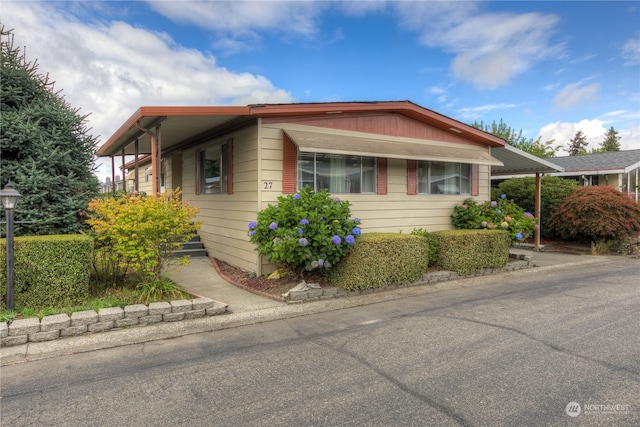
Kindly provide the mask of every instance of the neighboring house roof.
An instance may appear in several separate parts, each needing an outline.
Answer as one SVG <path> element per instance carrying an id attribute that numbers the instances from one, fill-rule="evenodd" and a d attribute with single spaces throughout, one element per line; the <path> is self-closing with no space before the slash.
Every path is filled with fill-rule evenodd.
<path id="1" fill-rule="evenodd" d="M 627 150 L 625 151 L 609 152 L 571 156 L 548 158 L 546 160 L 564 168 L 564 175 L 589 174 L 604 174 L 627 173 L 632 170 L 640 167 L 640 150 Z"/>
<path id="2" fill-rule="evenodd" d="M 138 159 L 138 163 L 139 167 L 149 163 L 151 163 L 151 155 L 149 154 L 143 154 L 145 155 L 141 155 Z M 125 169 L 129 170 L 134 168 L 135 166 L 135 159 L 132 160 L 119 167 L 121 170 Z"/>

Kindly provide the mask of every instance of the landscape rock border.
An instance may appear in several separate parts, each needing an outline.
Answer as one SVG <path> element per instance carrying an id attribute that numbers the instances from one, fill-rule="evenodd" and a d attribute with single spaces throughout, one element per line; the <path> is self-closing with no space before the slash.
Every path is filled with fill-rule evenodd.
<path id="1" fill-rule="evenodd" d="M 409 283 L 397 285 L 390 285 L 379 288 L 356 291 L 352 291 L 340 288 L 329 286 L 321 287 L 315 284 L 302 282 L 281 296 L 288 304 L 292 304 L 360 295 L 389 290 L 453 280 L 461 277 L 454 271 L 442 271 L 426 272 L 419 280 Z M 486 268 L 476 274 L 461 276 L 464 277 L 472 277 L 518 270 L 525 268 L 536 267 L 535 261 L 531 255 L 509 253 L 509 257 L 511 260 L 505 267 L 499 268 Z"/>
<path id="2" fill-rule="evenodd" d="M 36 317 L 24 319 L 18 319 L 10 323 L 6 322 L 0 322 L 0 347 L 6 347 L 25 344 L 29 342 L 39 342 L 48 341 L 91 333 L 104 332 L 114 329 L 132 327 L 141 327 L 151 324 L 163 322 L 172 322 L 211 316 L 225 313 L 229 305 L 204 297 L 188 300 L 176 300 L 169 302 L 155 302 L 148 305 L 141 304 L 129 305 L 123 308 L 119 307 L 102 308 L 97 312 L 93 310 L 74 312 L 70 317 L 66 314 L 60 314 L 45 316 L 41 320 Z"/>

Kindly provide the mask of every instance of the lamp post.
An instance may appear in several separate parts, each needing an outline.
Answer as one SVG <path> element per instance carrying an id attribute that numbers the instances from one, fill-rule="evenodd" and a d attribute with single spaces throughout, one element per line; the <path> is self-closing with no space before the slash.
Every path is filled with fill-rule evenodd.
<path id="1" fill-rule="evenodd" d="M 14 308 L 14 239 L 13 220 L 14 210 L 21 195 L 18 191 L 14 189 L 12 184 L 9 180 L 4 189 L 0 190 L 0 198 L 6 213 L 6 267 L 7 281 L 6 302 L 8 310 L 13 310 Z"/>

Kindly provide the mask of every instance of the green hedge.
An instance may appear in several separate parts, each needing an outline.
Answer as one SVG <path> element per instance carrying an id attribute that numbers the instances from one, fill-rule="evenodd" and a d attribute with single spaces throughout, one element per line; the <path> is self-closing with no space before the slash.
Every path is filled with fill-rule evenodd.
<path id="1" fill-rule="evenodd" d="M 79 303 L 88 296 L 93 253 L 93 239 L 85 235 L 51 235 L 43 236 L 16 237 L 14 241 L 14 263 L 15 269 L 14 292 L 14 300 L 16 308 L 31 308 L 36 309 L 44 307 Z M 0 293 L 2 297 L 1 306 L 6 308 L 6 239 L 0 239 Z"/>
<path id="2" fill-rule="evenodd" d="M 426 272 L 428 265 L 428 241 L 423 236 L 394 233 L 366 233 L 361 235 L 351 252 L 337 265 L 329 272 L 328 280 L 337 286 L 351 290 L 363 290 L 383 287 L 388 285 L 409 283 L 418 279 Z"/>
<path id="3" fill-rule="evenodd" d="M 430 234 L 438 241 L 438 264 L 442 269 L 453 271 L 461 275 L 467 275 L 479 273 L 485 268 L 502 268 L 507 264 L 509 257 L 509 250 L 511 242 L 509 232 L 502 230 L 489 230 L 485 229 L 475 230 L 458 230 L 438 231 Z"/>

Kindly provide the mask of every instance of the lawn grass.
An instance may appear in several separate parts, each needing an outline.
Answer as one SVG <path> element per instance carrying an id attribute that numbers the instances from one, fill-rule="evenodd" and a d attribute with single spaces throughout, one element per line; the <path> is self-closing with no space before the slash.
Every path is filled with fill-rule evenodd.
<path id="1" fill-rule="evenodd" d="M 36 308 L 21 308 L 19 307 L 15 310 L 0 309 L 0 322 L 11 322 L 17 319 L 35 317 L 41 319 L 45 316 L 65 313 L 70 316 L 74 312 L 90 310 L 97 311 L 102 308 L 115 307 L 119 307 L 123 308 L 128 305 L 161 301 L 168 301 L 178 299 L 188 299 L 192 297 L 189 293 L 181 289 L 174 284 L 176 292 L 153 295 L 149 296 L 148 288 L 135 286 L 129 283 L 125 283 L 112 287 L 107 287 L 101 286 L 94 282 L 90 288 L 90 296 L 76 305 L 51 306 Z M 163 279 L 164 284 L 169 279 Z"/>

